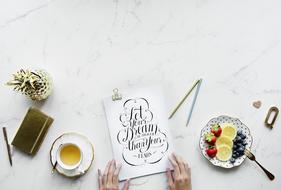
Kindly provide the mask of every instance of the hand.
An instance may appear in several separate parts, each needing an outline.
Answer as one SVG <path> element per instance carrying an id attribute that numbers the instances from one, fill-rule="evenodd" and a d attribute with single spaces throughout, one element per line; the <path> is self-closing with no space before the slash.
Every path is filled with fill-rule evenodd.
<path id="1" fill-rule="evenodd" d="M 108 163 L 102 176 L 101 171 L 102 170 L 98 169 L 98 174 L 99 190 L 118 190 L 119 188 L 118 186 L 119 182 L 119 178 L 118 180 L 120 169 L 121 169 L 121 165 L 116 166 L 116 164 L 115 160 L 112 160 L 108 162 Z M 130 189 L 129 188 L 129 180 L 127 180 L 124 185 L 123 189 L 126 190 Z"/>
<path id="2" fill-rule="evenodd" d="M 167 169 L 167 172 L 166 172 L 168 180 L 169 188 L 171 190 L 190 190 L 192 189 L 191 182 L 191 171 L 188 165 L 181 157 L 174 154 L 172 154 L 169 158 L 170 162 L 174 168 L 173 176 L 170 170 L 171 169 Z"/>

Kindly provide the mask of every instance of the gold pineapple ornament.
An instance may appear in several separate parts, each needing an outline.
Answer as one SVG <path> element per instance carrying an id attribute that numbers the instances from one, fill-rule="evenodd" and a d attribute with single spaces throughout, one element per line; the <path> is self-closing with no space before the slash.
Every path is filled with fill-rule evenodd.
<path id="1" fill-rule="evenodd" d="M 33 100 L 40 100 L 38 101 L 45 99 L 51 94 L 52 90 L 52 79 L 51 77 L 46 71 L 42 70 L 32 70 L 34 71 L 29 70 L 25 70 L 21 69 L 21 70 L 14 74 L 13 75 L 13 79 L 6 83 L 8 84 L 6 85 L 13 86 L 15 91 L 22 92 L 20 93 L 24 94 Z"/>

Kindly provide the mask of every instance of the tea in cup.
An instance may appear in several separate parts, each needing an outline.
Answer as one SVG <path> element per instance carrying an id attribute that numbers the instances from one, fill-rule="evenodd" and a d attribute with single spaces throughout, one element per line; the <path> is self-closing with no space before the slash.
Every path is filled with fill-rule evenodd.
<path id="1" fill-rule="evenodd" d="M 71 143 L 67 143 L 61 145 L 57 153 L 57 162 L 63 169 L 70 170 L 77 168 L 80 164 L 82 160 L 82 153 L 80 149 L 76 144 Z"/>

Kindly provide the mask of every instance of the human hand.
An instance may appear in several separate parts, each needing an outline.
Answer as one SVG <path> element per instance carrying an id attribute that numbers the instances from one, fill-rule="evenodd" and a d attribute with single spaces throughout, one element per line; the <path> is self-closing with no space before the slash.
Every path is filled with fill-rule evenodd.
<path id="1" fill-rule="evenodd" d="M 106 167 L 104 173 L 102 174 L 100 169 L 98 169 L 98 174 L 99 190 L 118 190 L 119 188 L 118 186 L 119 182 L 118 178 L 121 167 L 121 165 L 120 164 L 116 166 L 116 164 L 115 160 L 112 160 L 108 162 Z M 124 185 L 123 190 L 128 190 L 129 188 L 129 180 L 127 180 Z"/>
<path id="2" fill-rule="evenodd" d="M 181 157 L 174 154 L 172 154 L 169 158 L 169 159 L 171 163 L 174 168 L 174 170 L 173 175 L 170 169 L 167 169 L 166 174 L 167 174 L 169 189 L 172 190 L 192 190 L 191 181 L 191 171 L 188 165 Z"/>

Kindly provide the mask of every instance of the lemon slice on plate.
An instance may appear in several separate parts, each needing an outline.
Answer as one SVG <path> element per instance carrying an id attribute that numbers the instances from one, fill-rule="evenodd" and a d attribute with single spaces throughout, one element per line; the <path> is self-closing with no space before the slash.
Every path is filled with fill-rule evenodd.
<path id="1" fill-rule="evenodd" d="M 233 124 L 229 123 L 226 124 L 225 123 L 222 129 L 222 134 L 220 135 L 225 136 L 226 136 L 230 138 L 232 141 L 236 136 L 237 130 L 235 126 Z"/>
<path id="2" fill-rule="evenodd" d="M 221 161 L 227 161 L 231 158 L 232 154 L 232 150 L 229 146 L 225 145 L 222 145 L 218 147 L 217 150 L 218 151 L 216 155 L 217 159 Z"/>
<path id="3" fill-rule="evenodd" d="M 225 145 L 229 146 L 231 149 L 233 147 L 233 143 L 232 139 L 227 136 L 221 136 L 217 139 L 216 144 L 216 146 L 219 147 Z"/>

